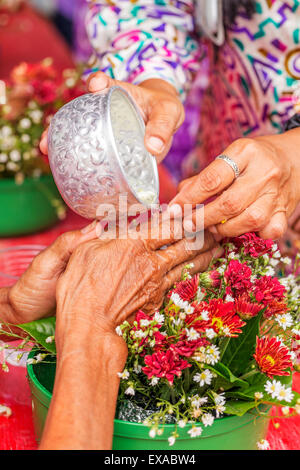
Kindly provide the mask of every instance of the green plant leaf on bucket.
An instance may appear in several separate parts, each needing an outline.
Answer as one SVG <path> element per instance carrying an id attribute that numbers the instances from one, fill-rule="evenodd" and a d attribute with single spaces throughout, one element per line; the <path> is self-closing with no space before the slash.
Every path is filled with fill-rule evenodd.
<path id="1" fill-rule="evenodd" d="M 229 368 L 222 363 L 218 363 L 213 366 L 207 366 L 207 368 L 214 372 L 218 375 L 218 377 L 216 381 L 216 387 L 218 388 L 223 387 L 224 389 L 228 389 L 234 387 L 246 388 L 250 385 L 245 381 L 240 379 L 233 374 Z"/>
<path id="2" fill-rule="evenodd" d="M 55 335 L 55 329 L 56 317 L 50 317 L 43 319 L 37 320 L 29 323 L 18 325 L 16 326 L 22 330 L 29 334 L 35 341 L 52 354 L 56 354 L 56 350 L 55 341 L 51 342 L 47 342 L 46 339 Z"/>
<path id="3" fill-rule="evenodd" d="M 238 401 L 234 400 L 236 401 L 227 401 L 226 406 L 225 413 L 231 415 L 239 416 L 243 416 L 245 414 L 250 410 L 256 408 L 258 405 L 257 401 Z"/>
<path id="4" fill-rule="evenodd" d="M 261 313 L 247 323 L 243 330 L 243 334 L 235 338 L 231 338 L 228 344 L 225 352 L 223 356 L 222 361 L 232 372 L 234 374 L 238 376 L 246 372 L 248 369 L 255 349 L 256 339 L 259 333 L 259 326 L 261 317 L 264 311 L 264 309 Z"/>

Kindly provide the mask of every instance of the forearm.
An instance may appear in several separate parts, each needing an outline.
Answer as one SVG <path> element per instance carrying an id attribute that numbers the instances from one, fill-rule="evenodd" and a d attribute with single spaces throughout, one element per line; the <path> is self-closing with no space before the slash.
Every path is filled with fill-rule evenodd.
<path id="1" fill-rule="evenodd" d="M 119 383 L 119 379 L 117 373 L 123 370 L 127 355 L 127 349 L 123 340 L 113 333 L 102 333 L 92 328 L 86 329 L 82 328 L 77 340 L 73 337 L 65 340 L 58 357 L 54 391 L 41 443 L 40 449 L 77 449 L 81 450 L 88 449 L 110 449 L 112 444 L 113 426 Z"/>

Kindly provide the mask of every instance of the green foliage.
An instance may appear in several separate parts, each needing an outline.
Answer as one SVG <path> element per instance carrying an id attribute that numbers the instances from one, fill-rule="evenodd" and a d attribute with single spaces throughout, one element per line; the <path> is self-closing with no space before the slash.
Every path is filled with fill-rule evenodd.
<path id="1" fill-rule="evenodd" d="M 25 324 L 17 325 L 20 329 L 29 334 L 32 339 L 38 344 L 40 345 L 50 353 L 52 354 L 56 354 L 56 349 L 54 341 L 50 343 L 45 340 L 50 337 L 54 337 L 55 333 L 55 329 L 56 317 L 50 317 Z"/>

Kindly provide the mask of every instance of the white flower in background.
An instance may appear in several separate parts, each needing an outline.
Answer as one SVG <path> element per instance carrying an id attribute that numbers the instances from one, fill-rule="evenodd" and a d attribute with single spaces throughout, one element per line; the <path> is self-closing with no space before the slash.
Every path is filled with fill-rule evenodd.
<path id="1" fill-rule="evenodd" d="M 216 332 L 211 328 L 210 329 L 206 329 L 205 332 L 206 336 L 208 339 L 212 339 L 217 336 Z"/>
<path id="2" fill-rule="evenodd" d="M 193 312 L 194 314 L 194 307 L 188 304 L 185 308 L 185 313 L 188 315 L 192 314 Z"/>
<path id="3" fill-rule="evenodd" d="M 1 133 L 3 138 L 11 136 L 12 132 L 12 131 L 11 127 L 7 126 L 3 126 L 1 129 Z"/>
<path id="4" fill-rule="evenodd" d="M 191 397 L 191 403 L 192 407 L 196 408 L 200 408 L 202 406 L 206 403 L 207 403 L 208 399 L 207 397 L 201 397 L 201 399 L 198 395 L 194 395 L 196 396 Z"/>
<path id="5" fill-rule="evenodd" d="M 270 266 L 268 266 L 265 270 L 265 275 L 274 277 L 275 276 L 275 272 L 274 268 L 273 268 Z"/>
<path id="6" fill-rule="evenodd" d="M 285 258 L 281 258 L 282 263 L 286 265 L 290 265 L 292 261 L 291 258 L 287 257 L 283 257 Z"/>
<path id="7" fill-rule="evenodd" d="M 183 428 L 186 426 L 186 420 L 182 419 L 183 420 L 179 420 L 178 423 L 178 427 Z"/>
<path id="8" fill-rule="evenodd" d="M 123 380 L 124 380 L 128 379 L 130 374 L 129 373 L 127 369 L 126 370 L 125 368 L 123 372 L 119 372 L 117 373 L 118 377 L 122 379 Z"/>
<path id="9" fill-rule="evenodd" d="M 293 325 L 293 320 L 292 316 L 288 313 L 287 313 L 280 315 L 276 315 L 275 319 L 278 324 L 285 330 Z"/>
<path id="10" fill-rule="evenodd" d="M 265 262 L 268 263 L 270 258 L 268 254 L 264 254 L 262 257 Z"/>
<path id="11" fill-rule="evenodd" d="M 0 405 L 0 416 L 4 416 L 8 418 L 12 415 L 12 411 L 9 407 L 4 405 Z"/>
<path id="12" fill-rule="evenodd" d="M 277 393 L 277 397 L 280 401 L 284 401 L 288 403 L 289 403 L 293 400 L 294 396 L 293 392 L 292 394 L 292 389 L 281 384 L 280 385 L 280 386 Z"/>
<path id="13" fill-rule="evenodd" d="M 140 319 L 140 326 L 142 327 L 146 327 L 150 325 L 150 321 L 146 319 L 142 319 L 141 321 Z"/>
<path id="14" fill-rule="evenodd" d="M 204 386 L 205 385 L 210 385 L 212 381 L 213 377 L 213 374 L 207 369 L 199 373 L 196 373 L 193 379 L 195 382 L 199 383 L 200 387 Z"/>
<path id="15" fill-rule="evenodd" d="M 194 426 L 188 431 L 188 435 L 189 434 L 191 438 L 195 438 L 201 436 L 201 435 L 203 431 L 204 430 L 200 427 L 196 427 Z"/>
<path id="16" fill-rule="evenodd" d="M 257 448 L 260 450 L 270 450 L 270 445 L 268 441 L 264 439 L 263 439 L 257 442 Z"/>
<path id="17" fill-rule="evenodd" d="M 220 404 L 218 406 L 217 404 L 215 409 L 216 413 L 216 417 L 219 418 L 221 414 L 222 415 L 223 414 L 226 408 L 224 405 Z"/>
<path id="18" fill-rule="evenodd" d="M 283 407 L 282 406 L 281 410 L 284 416 L 288 416 L 290 413 L 290 408 L 287 406 Z"/>
<path id="19" fill-rule="evenodd" d="M 118 336 L 122 336 L 123 335 L 122 330 L 120 326 L 117 326 L 115 330 Z"/>
<path id="20" fill-rule="evenodd" d="M 140 365 L 135 365 L 134 369 L 133 370 L 136 374 L 140 374 L 142 370 L 142 366 Z"/>
<path id="21" fill-rule="evenodd" d="M 44 354 L 40 353 L 35 356 L 36 363 L 42 362 L 43 360 L 47 355 L 48 354 Z"/>
<path id="22" fill-rule="evenodd" d="M 263 393 L 259 392 L 255 392 L 254 396 L 256 400 L 261 400 L 263 397 Z"/>
<path id="23" fill-rule="evenodd" d="M 272 267 L 276 267 L 280 262 L 280 260 L 278 259 L 271 258 L 273 259 L 270 259 L 269 263 Z"/>
<path id="24" fill-rule="evenodd" d="M 135 391 L 133 387 L 131 386 L 129 386 L 125 391 L 124 393 L 127 395 L 133 396 L 135 395 Z"/>
<path id="25" fill-rule="evenodd" d="M 21 137 L 21 141 L 24 143 L 26 143 L 30 142 L 30 136 L 27 134 L 23 134 Z"/>
<path id="26" fill-rule="evenodd" d="M 227 302 L 234 302 L 234 299 L 231 295 L 227 294 L 225 300 Z"/>
<path id="27" fill-rule="evenodd" d="M 156 431 L 154 428 L 150 430 L 149 433 L 149 437 L 154 438 L 156 437 Z"/>
<path id="28" fill-rule="evenodd" d="M 146 331 L 138 330 L 134 332 L 134 337 L 140 339 L 141 339 L 147 336 L 147 332 Z"/>
<path id="29" fill-rule="evenodd" d="M 200 334 L 193 328 L 186 328 L 185 330 L 186 332 L 188 341 L 192 341 L 196 340 L 200 338 Z"/>
<path id="30" fill-rule="evenodd" d="M 174 305 L 179 307 L 184 310 L 185 306 L 186 306 L 184 301 L 180 298 L 179 294 L 173 292 L 170 298 L 170 299 L 174 304 Z"/>
<path id="31" fill-rule="evenodd" d="M 39 124 L 40 123 L 43 116 L 43 112 L 41 110 L 37 109 L 30 112 L 29 115 L 34 123 L 37 124 Z"/>
<path id="32" fill-rule="evenodd" d="M 205 427 L 210 426 L 214 423 L 214 417 L 211 413 L 207 413 L 202 416 L 202 422 Z"/>
<path id="33" fill-rule="evenodd" d="M 232 259 L 238 258 L 237 254 L 233 252 L 232 252 L 228 255 L 228 259 L 230 260 L 234 260 Z"/>
<path id="34" fill-rule="evenodd" d="M 163 324 L 165 319 L 164 315 L 159 313 L 160 312 L 156 312 L 154 316 L 154 321 L 155 319 L 156 323 L 161 324 Z"/>
<path id="35" fill-rule="evenodd" d="M 281 385 L 282 384 L 278 381 L 274 379 L 272 380 L 274 381 L 267 381 L 264 387 L 266 392 L 271 395 L 273 399 L 277 398 L 279 389 L 280 389 Z"/>
<path id="36" fill-rule="evenodd" d="M 202 311 L 200 316 L 203 321 L 208 321 L 209 319 L 209 312 L 208 310 L 204 310 Z"/>
<path id="37" fill-rule="evenodd" d="M 175 444 L 176 440 L 177 439 L 173 436 L 171 436 L 168 438 L 169 446 L 173 446 Z"/>
<path id="38" fill-rule="evenodd" d="M 24 118 L 20 120 L 19 124 L 22 129 L 28 129 L 30 128 L 32 123 L 30 119 L 26 118 Z"/>
<path id="39" fill-rule="evenodd" d="M 45 342 L 48 344 L 54 343 L 53 342 L 55 338 L 54 337 L 54 336 L 50 336 L 46 338 Z"/>
<path id="40" fill-rule="evenodd" d="M 219 274 L 223 275 L 227 267 L 227 264 L 222 264 L 221 266 L 216 269 L 219 273 Z"/>
<path id="41" fill-rule="evenodd" d="M 159 382 L 159 378 L 157 377 L 152 377 L 151 382 L 150 380 L 150 385 L 152 386 L 156 386 Z"/>
<path id="42" fill-rule="evenodd" d="M 8 159 L 8 155 L 4 153 L 0 153 L 0 163 L 6 163 Z"/>
<path id="43" fill-rule="evenodd" d="M 19 167 L 15 162 L 9 161 L 6 166 L 7 169 L 11 171 L 16 171 L 20 168 Z"/>
<path id="44" fill-rule="evenodd" d="M 217 405 L 224 405 L 226 401 L 225 394 L 224 392 L 219 394 L 214 394 L 214 400 Z"/>

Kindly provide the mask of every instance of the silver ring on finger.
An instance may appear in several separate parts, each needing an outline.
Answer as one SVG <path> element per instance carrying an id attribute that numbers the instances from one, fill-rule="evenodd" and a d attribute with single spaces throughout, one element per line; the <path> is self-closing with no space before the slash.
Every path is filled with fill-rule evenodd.
<path id="1" fill-rule="evenodd" d="M 225 155 L 222 154 L 217 157 L 216 156 L 216 160 L 222 160 L 228 164 L 232 169 L 235 175 L 235 179 L 237 179 L 240 175 L 240 171 L 238 165 L 229 157 Z"/>

